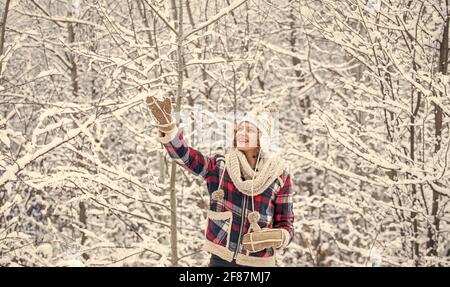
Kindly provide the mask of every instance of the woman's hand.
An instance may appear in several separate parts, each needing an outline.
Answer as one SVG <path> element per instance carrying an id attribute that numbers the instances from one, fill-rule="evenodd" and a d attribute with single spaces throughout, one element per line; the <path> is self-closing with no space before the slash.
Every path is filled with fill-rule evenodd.
<path id="1" fill-rule="evenodd" d="M 170 99 L 167 96 L 163 101 L 159 101 L 159 100 L 153 96 L 149 96 L 146 98 L 146 102 L 150 110 L 158 124 L 157 124 L 161 132 L 166 132 L 171 130 L 175 127 L 175 123 L 173 122 L 172 111 L 172 107 Z"/>

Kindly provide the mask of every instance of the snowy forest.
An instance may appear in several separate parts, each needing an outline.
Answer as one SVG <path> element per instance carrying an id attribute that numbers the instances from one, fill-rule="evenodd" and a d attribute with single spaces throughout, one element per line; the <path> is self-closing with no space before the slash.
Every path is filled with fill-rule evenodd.
<path id="1" fill-rule="evenodd" d="M 220 151 L 222 147 L 198 138 L 221 133 L 220 128 L 195 124 L 190 118 L 197 116 L 209 117 L 246 111 L 261 102 L 277 109 L 280 145 L 291 175 L 294 193 L 295 235 L 292 243 L 278 255 L 277 266 L 450 266 L 450 170 L 449 166 L 450 130 L 449 29 L 450 3 L 446 0 L 32 0 L 0 0 L 0 266 L 206 266 L 210 256 L 201 250 L 208 196 L 204 182 L 177 166 L 157 140 L 158 133 L 145 102 L 146 96 L 165 94 L 171 98 L 179 126 L 184 128 L 190 145 L 207 155 Z"/>

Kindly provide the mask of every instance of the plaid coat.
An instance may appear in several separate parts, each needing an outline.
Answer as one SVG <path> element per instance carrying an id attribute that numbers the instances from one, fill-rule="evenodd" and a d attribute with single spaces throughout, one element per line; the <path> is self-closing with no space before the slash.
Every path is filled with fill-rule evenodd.
<path id="1" fill-rule="evenodd" d="M 252 199 L 238 190 L 231 180 L 225 167 L 224 155 L 218 154 L 206 156 L 196 149 L 189 147 L 181 132 L 176 128 L 172 131 L 159 138 L 171 158 L 179 165 L 189 172 L 206 180 L 207 189 L 210 195 L 210 209 L 208 213 L 208 222 L 205 232 L 205 239 L 204 249 L 228 261 L 235 259 L 237 264 L 253 266 L 275 266 L 275 248 L 270 248 L 257 252 L 247 252 L 242 247 L 242 236 L 249 231 L 250 223 L 247 217 L 252 210 Z M 261 194 L 254 196 L 254 209 L 260 213 L 260 218 L 258 222 L 261 228 L 280 228 L 285 235 L 286 239 L 282 247 L 286 247 L 294 238 L 292 192 L 290 175 L 285 168 L 282 174 Z M 220 189 L 218 193 L 220 176 L 223 176 Z"/>

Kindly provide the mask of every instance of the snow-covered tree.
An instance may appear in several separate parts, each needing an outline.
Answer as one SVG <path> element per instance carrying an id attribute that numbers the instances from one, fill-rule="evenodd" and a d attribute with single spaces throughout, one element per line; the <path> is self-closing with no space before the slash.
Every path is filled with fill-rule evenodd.
<path id="1" fill-rule="evenodd" d="M 208 255 L 200 251 L 208 196 L 203 182 L 182 170 L 171 161 L 159 142 L 144 100 L 149 95 L 170 95 L 179 124 L 186 132 L 189 143 L 207 155 L 224 149 L 211 140 L 226 120 L 218 115 L 235 115 L 261 103 L 277 109 L 279 140 L 293 180 L 296 220 L 296 238 L 282 255 L 281 266 L 450 266 L 449 216 L 450 176 L 447 162 L 450 143 L 449 126 L 449 1 L 321 0 L 173 0 L 169 1 L 147 0 L 70 0 L 64 1 L 0 0 L 0 266 L 54 266 L 58 265 L 109 266 L 136 266 L 206 265 Z"/>

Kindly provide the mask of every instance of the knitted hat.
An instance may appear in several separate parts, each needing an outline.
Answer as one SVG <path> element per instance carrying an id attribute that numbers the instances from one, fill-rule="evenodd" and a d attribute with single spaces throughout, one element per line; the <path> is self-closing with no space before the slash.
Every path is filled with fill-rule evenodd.
<path id="1" fill-rule="evenodd" d="M 271 112 L 267 109 L 262 108 L 258 108 L 248 112 L 238 123 L 238 126 L 243 122 L 247 121 L 257 127 L 260 133 L 260 143 L 261 151 L 267 154 L 269 153 L 271 144 L 272 132 L 273 120 L 271 114 Z"/>

